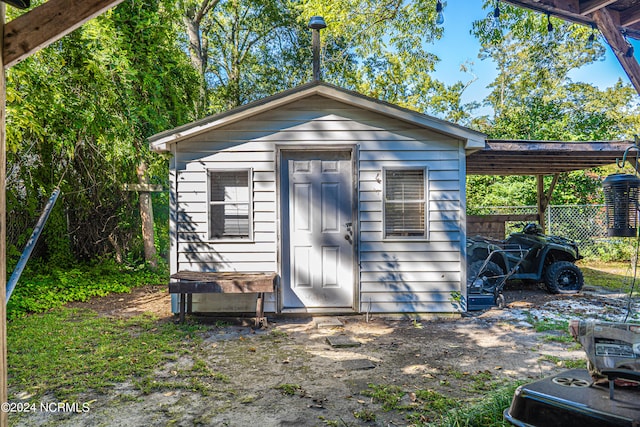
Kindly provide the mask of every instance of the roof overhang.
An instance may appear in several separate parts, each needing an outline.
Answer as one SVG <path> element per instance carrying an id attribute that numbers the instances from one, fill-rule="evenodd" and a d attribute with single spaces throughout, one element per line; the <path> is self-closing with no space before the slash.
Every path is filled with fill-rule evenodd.
<path id="1" fill-rule="evenodd" d="M 640 0 L 501 0 L 506 3 L 555 16 L 568 21 L 598 28 L 609 45 L 638 93 L 640 93 L 640 66 L 629 47 L 625 36 L 640 40 Z"/>
<path id="2" fill-rule="evenodd" d="M 152 150 L 158 152 L 166 152 L 170 150 L 170 145 L 205 132 L 211 131 L 227 125 L 288 104 L 313 95 L 318 95 L 406 122 L 458 139 L 465 140 L 465 149 L 471 151 L 481 149 L 485 146 L 486 135 L 468 128 L 379 100 L 323 82 L 312 82 L 245 105 L 226 112 L 214 115 L 153 136 L 148 139 Z"/>
<path id="3" fill-rule="evenodd" d="M 487 140 L 485 148 L 469 155 L 467 159 L 467 175 L 551 175 L 578 170 L 582 170 L 614 164 L 618 159 L 622 159 L 626 149 L 632 145 L 633 141 L 617 141 L 607 142 L 603 141 L 585 142 L 524 141 L 507 140 Z"/>

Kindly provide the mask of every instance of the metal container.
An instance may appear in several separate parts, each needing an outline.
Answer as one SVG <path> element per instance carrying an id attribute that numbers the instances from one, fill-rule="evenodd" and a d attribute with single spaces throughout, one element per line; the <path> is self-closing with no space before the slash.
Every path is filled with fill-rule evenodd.
<path id="1" fill-rule="evenodd" d="M 605 198 L 608 235 L 612 237 L 635 237 L 637 232 L 638 224 L 638 203 L 640 191 L 640 179 L 634 175 L 626 174 L 614 174 L 607 177 L 603 182 L 603 187 Z"/>
<path id="2" fill-rule="evenodd" d="M 516 390 L 510 407 L 504 411 L 504 418 L 513 425 L 524 427 L 566 427 L 570 426 L 587 427 L 637 427 L 640 422 L 640 392 L 637 388 L 627 389 L 616 389 L 615 399 L 609 399 L 609 388 L 592 384 L 592 379 L 588 371 L 583 369 L 573 369 L 554 376 L 529 384 L 521 386 Z"/>

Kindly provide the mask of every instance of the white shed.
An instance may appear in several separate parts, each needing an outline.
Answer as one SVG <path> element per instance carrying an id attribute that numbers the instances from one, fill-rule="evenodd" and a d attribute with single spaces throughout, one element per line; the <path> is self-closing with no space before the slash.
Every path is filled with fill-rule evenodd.
<path id="1" fill-rule="evenodd" d="M 464 310 L 455 297 L 466 295 L 465 250 L 465 161 L 466 155 L 485 146 L 485 134 L 321 82 L 313 82 L 256 102 L 155 135 L 149 139 L 152 150 L 173 155 L 170 165 L 171 199 L 171 272 L 198 272 L 277 273 L 279 280 L 275 292 L 266 295 L 266 311 L 281 313 L 450 313 Z M 192 312 L 224 312 L 253 311 L 254 295 L 194 294 Z"/>

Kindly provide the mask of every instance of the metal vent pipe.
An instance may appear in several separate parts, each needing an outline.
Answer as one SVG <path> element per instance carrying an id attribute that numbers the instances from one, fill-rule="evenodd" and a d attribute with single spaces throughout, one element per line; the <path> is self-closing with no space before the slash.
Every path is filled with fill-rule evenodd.
<path id="1" fill-rule="evenodd" d="M 313 80 L 318 82 L 321 78 L 320 65 L 320 30 L 326 28 L 327 26 L 322 16 L 313 16 L 310 20 L 308 26 L 312 31 L 312 40 L 313 62 Z"/>

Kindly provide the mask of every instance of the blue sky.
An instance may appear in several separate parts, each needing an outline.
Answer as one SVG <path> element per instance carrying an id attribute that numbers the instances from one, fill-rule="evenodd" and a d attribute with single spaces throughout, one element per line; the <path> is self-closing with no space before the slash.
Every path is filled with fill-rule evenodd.
<path id="1" fill-rule="evenodd" d="M 495 79 L 497 72 L 494 64 L 488 60 L 482 60 L 478 59 L 479 43 L 470 33 L 473 21 L 486 18 L 489 11 L 482 9 L 482 0 L 447 0 L 445 8 L 444 36 L 429 47 L 430 51 L 438 56 L 441 60 L 436 66 L 434 77 L 445 83 L 450 84 L 460 81 L 466 82 L 473 78 L 471 74 L 460 72 L 460 65 L 467 63 L 473 63 L 472 70 L 477 79 L 465 92 L 462 102 L 482 101 L 489 91 L 486 87 Z M 609 87 L 615 84 L 620 77 L 624 83 L 631 83 L 609 47 L 607 46 L 606 57 L 604 61 L 599 61 L 571 73 L 572 80 L 593 84 L 601 88 Z M 632 40 L 636 54 L 637 59 L 640 54 L 640 44 Z"/>

